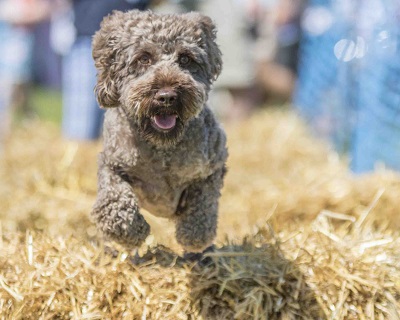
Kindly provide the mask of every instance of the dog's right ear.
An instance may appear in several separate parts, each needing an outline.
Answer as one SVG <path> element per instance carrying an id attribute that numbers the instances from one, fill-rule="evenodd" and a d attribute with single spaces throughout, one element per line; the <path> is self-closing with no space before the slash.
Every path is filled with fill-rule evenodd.
<path id="1" fill-rule="evenodd" d="M 97 100 L 101 107 L 105 108 L 118 106 L 120 94 L 118 88 L 118 74 L 120 66 L 117 60 L 117 56 L 121 50 L 122 35 L 124 34 L 124 28 L 126 17 L 125 13 L 118 11 L 114 11 L 113 13 L 105 17 L 101 23 L 100 28 L 94 35 L 92 43 L 92 54 L 97 71 L 97 83 L 95 87 L 95 92 Z"/>

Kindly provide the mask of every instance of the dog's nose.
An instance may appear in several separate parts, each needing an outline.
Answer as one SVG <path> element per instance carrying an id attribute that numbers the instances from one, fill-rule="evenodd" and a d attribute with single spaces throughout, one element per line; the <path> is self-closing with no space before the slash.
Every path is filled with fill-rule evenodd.
<path id="1" fill-rule="evenodd" d="M 177 93 L 171 88 L 165 88 L 158 90 L 158 91 L 155 96 L 155 98 L 160 104 L 168 106 L 171 105 L 173 105 L 177 99 Z"/>

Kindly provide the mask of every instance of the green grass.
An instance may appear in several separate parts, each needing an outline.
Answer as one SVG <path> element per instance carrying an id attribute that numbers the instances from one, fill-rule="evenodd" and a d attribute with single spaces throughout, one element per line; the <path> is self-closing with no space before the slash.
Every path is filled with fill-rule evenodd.
<path id="1" fill-rule="evenodd" d="M 34 112 L 39 118 L 43 120 L 53 122 L 60 126 L 62 117 L 62 96 L 60 91 L 38 86 L 32 88 L 30 96 L 30 104 L 32 107 Z"/>

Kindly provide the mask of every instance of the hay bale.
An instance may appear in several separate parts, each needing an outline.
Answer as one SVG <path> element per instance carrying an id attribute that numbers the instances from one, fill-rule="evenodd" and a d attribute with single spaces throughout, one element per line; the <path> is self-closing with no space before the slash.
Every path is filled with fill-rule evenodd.
<path id="1" fill-rule="evenodd" d="M 165 231 L 165 220 L 151 219 L 153 234 L 140 251 L 141 257 L 134 256 L 131 252 L 107 250 L 99 239 L 88 215 L 96 194 L 96 156 L 101 144 L 81 144 L 65 141 L 58 136 L 57 129 L 42 123 L 34 123 L 18 130 L 5 147 L 0 170 L 0 319 L 293 319 L 400 319 L 400 244 L 397 202 L 400 195 L 400 179 L 396 173 L 383 170 L 374 174 L 358 177 L 351 176 L 347 170 L 346 163 L 320 142 L 310 137 L 302 123 L 290 110 L 269 110 L 257 114 L 247 121 L 227 127 L 230 154 L 229 169 L 220 206 L 220 220 L 216 251 L 207 254 L 206 261 L 201 264 L 184 261 L 175 254 L 179 249 L 171 239 L 172 227 Z"/>

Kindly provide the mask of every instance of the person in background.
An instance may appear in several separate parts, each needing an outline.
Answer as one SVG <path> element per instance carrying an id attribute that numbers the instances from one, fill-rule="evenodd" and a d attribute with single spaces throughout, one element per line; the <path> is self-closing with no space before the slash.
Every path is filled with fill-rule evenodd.
<path id="1" fill-rule="evenodd" d="M 15 113 L 22 113 L 23 116 L 28 116 L 32 113 L 28 102 L 29 88 L 32 76 L 32 62 L 34 38 L 33 32 L 36 25 L 41 22 L 49 18 L 52 11 L 57 4 L 55 1 L 43 0 L 0 0 L 0 36 L 1 40 L 0 45 L 0 88 L 1 92 L 0 99 L 0 145 L 8 136 L 10 132 L 13 117 Z"/>
<path id="2" fill-rule="evenodd" d="M 256 57 L 257 73 L 256 75 L 257 81 L 267 97 L 273 97 L 285 101 L 290 101 L 293 93 L 297 76 L 298 53 L 301 36 L 301 18 L 306 2 L 305 0 L 285 0 L 269 1 L 253 0 L 252 12 L 258 12 L 258 38 L 256 42 Z"/>
<path id="3" fill-rule="evenodd" d="M 215 106 L 215 111 L 222 121 L 230 122 L 244 119 L 250 115 L 258 103 L 257 98 L 255 71 L 255 62 L 253 53 L 254 45 L 254 40 L 251 35 L 248 12 L 247 10 L 248 2 L 243 0 L 238 1 L 222 0 L 217 1 L 207 0 L 199 1 L 198 8 L 199 11 L 211 17 L 215 22 L 217 26 L 218 38 L 218 43 L 223 56 L 223 67 L 222 72 L 214 85 L 214 89 L 210 94 L 210 101 L 211 107 Z"/>
<path id="4" fill-rule="evenodd" d="M 73 32 L 75 36 L 72 45 L 68 51 L 63 58 L 62 67 L 63 114 L 62 121 L 62 133 L 65 138 L 76 140 L 93 140 L 98 138 L 101 132 L 104 111 L 99 108 L 93 91 L 96 83 L 96 72 L 92 56 L 91 44 L 93 35 L 100 27 L 100 21 L 114 10 L 118 10 L 125 11 L 134 9 L 145 10 L 149 5 L 151 1 L 143 0 L 72 0 L 71 5 L 73 20 Z"/>
<path id="5" fill-rule="evenodd" d="M 358 174 L 368 173 L 383 167 L 400 172 L 400 45 L 400 2 L 396 0 L 361 0 L 347 1 L 325 0 L 309 0 L 302 18 L 302 37 L 300 49 L 299 70 L 293 104 L 298 113 L 303 117 L 315 135 L 328 141 L 338 154 L 348 156 L 351 172 Z"/>

